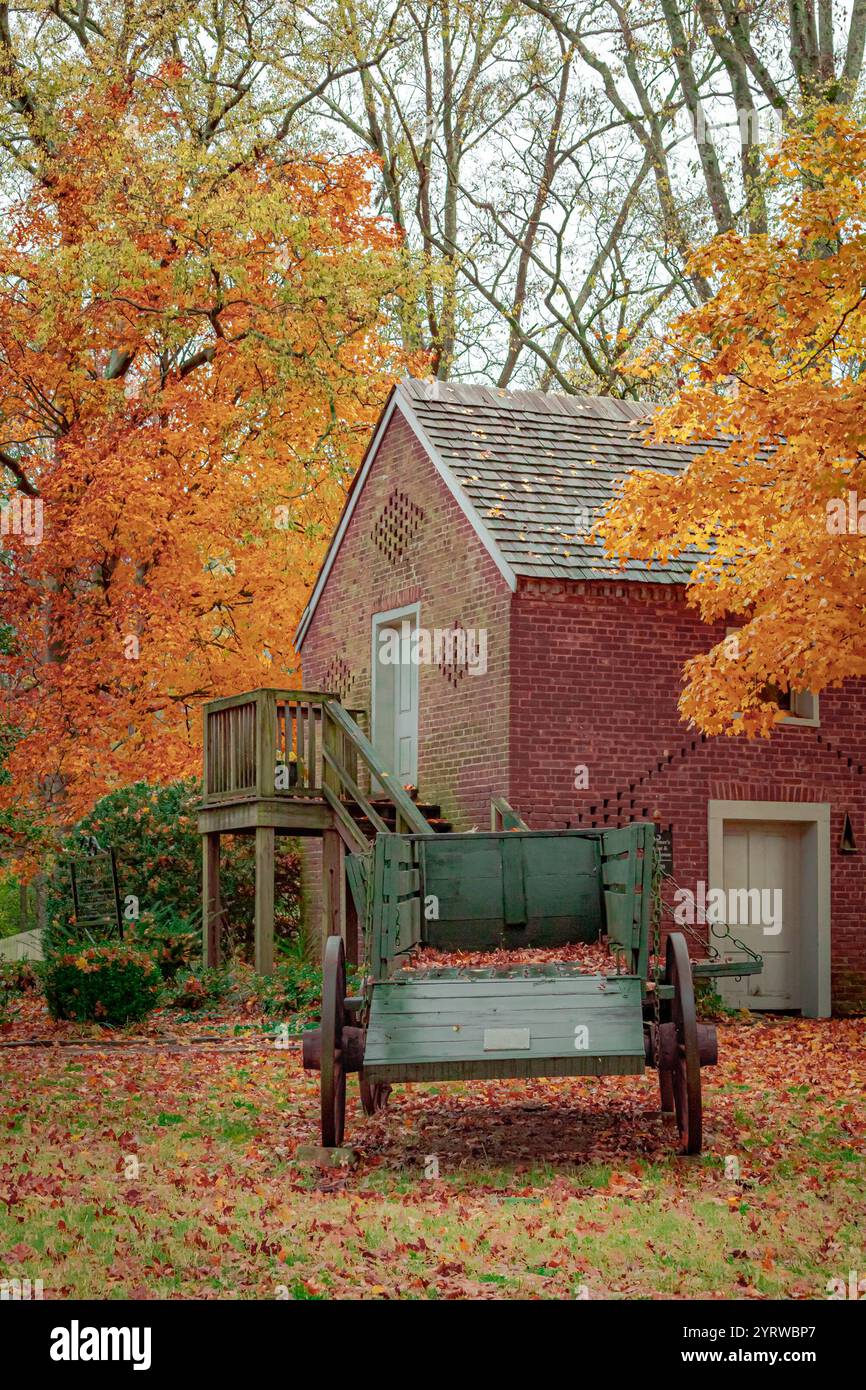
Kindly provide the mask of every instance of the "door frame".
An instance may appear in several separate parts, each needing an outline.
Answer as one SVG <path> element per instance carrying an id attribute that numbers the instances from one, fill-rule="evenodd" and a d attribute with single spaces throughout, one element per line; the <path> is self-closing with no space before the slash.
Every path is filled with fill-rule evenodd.
<path id="1" fill-rule="evenodd" d="M 414 617 L 416 633 L 420 627 L 420 600 L 410 604 L 391 609 L 374 612 L 371 617 L 371 690 L 370 727 L 370 740 L 378 753 L 377 734 L 377 682 L 378 656 L 377 631 L 379 627 L 392 625 L 397 620 Z M 416 764 L 420 762 L 420 670 L 418 674 L 416 713 Z M 416 765 L 416 784 L 420 778 L 420 770 Z"/>
<path id="2" fill-rule="evenodd" d="M 805 1017 L 829 1017 L 831 1013 L 831 898 L 830 803 L 717 800 L 710 799 L 708 803 L 708 889 L 724 888 L 723 855 L 724 827 L 726 821 L 782 822 L 804 824 L 801 884 L 799 955 L 801 1015 Z"/>

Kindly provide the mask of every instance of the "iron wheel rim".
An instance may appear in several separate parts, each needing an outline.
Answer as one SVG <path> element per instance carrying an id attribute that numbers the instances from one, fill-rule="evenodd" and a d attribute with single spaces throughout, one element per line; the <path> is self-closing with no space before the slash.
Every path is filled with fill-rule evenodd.
<path id="1" fill-rule="evenodd" d="M 327 938 L 323 959 L 320 1090 L 321 1116 L 321 1134 L 323 1147 L 339 1147 L 343 1142 L 345 1123 L 346 1078 L 342 1057 L 342 1030 L 345 1020 L 346 975 L 344 946 L 341 937 L 334 936 Z"/>
<path id="2" fill-rule="evenodd" d="M 684 1154 L 695 1155 L 702 1150 L 702 1110 L 700 1060 L 693 982 L 686 940 L 682 933 L 672 933 L 667 939 L 665 981 L 674 985 L 675 991 L 671 1009 L 672 1021 L 676 1024 L 677 1040 L 677 1060 L 670 1074 L 681 1149 Z"/>

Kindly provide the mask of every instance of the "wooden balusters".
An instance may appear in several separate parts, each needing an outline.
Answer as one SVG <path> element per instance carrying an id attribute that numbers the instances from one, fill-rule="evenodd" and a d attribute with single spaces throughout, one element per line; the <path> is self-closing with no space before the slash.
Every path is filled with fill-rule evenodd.
<path id="1" fill-rule="evenodd" d="M 207 710 L 204 746 L 204 789 L 206 798 L 228 797 L 255 790 L 255 728 L 256 700 L 246 697 L 241 701 L 231 704 L 219 702 L 217 708 Z"/>

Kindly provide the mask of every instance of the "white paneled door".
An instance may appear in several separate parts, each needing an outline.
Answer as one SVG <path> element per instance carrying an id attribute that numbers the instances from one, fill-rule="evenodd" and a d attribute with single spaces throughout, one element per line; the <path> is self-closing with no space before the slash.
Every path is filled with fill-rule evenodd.
<path id="1" fill-rule="evenodd" d="M 404 610 L 395 614 L 377 614 L 373 624 L 373 742 L 386 770 L 397 775 L 403 785 L 418 785 L 418 714 L 417 611 Z"/>
<path id="2" fill-rule="evenodd" d="M 801 1008 L 801 963 L 803 826 L 795 823 L 725 820 L 723 835 L 723 886 L 725 890 L 728 923 L 732 934 L 764 958 L 762 974 L 724 981 L 720 990 L 728 1003 L 753 1009 L 794 1010 Z M 727 956 L 730 943 L 718 942 Z"/>

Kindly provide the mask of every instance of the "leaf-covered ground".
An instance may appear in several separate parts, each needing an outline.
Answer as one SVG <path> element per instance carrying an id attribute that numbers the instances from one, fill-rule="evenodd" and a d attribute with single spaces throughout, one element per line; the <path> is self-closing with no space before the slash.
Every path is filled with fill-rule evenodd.
<path id="1" fill-rule="evenodd" d="M 45 1298 L 195 1297 L 199 1298 L 826 1297 L 828 1280 L 866 1271 L 866 1022 L 769 1020 L 720 1027 L 720 1066 L 704 1073 L 707 1143 L 701 1159 L 676 1158 L 671 1130 L 658 1114 L 655 1076 L 395 1087 L 387 1112 L 365 1121 L 351 1078 L 347 1136 L 361 1154 L 355 1169 L 322 1171 L 293 1163 L 296 1146 L 316 1138 L 317 1079 L 301 1072 L 297 1044 L 277 1048 L 254 1019 L 244 1026 L 197 1021 L 174 1026 L 174 1044 L 157 1024 L 117 1049 L 68 1046 L 0 1048 L 3 1100 L 0 1158 L 0 1277 L 42 1279 Z M 16 1025 L 14 1036 L 45 1035 L 33 1016 Z M 429 1155 L 438 1158 L 439 1179 L 423 1176 Z M 223 1042 L 190 1042 L 207 1035 Z"/>

